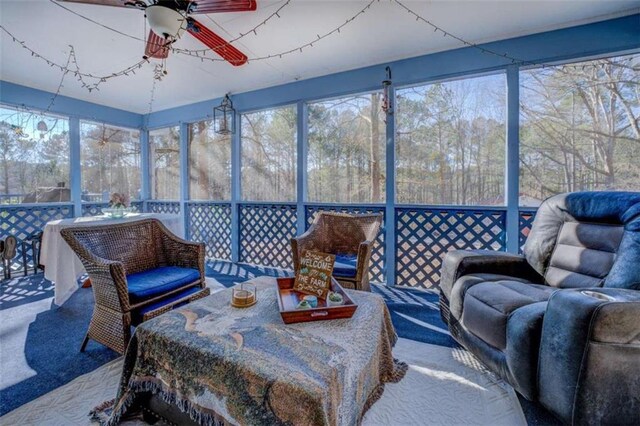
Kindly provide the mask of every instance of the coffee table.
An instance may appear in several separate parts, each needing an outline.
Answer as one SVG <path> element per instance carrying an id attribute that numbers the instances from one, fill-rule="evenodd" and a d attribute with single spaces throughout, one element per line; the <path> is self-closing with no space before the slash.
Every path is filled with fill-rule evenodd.
<path id="1" fill-rule="evenodd" d="M 119 391 L 115 402 L 105 403 L 93 412 L 95 418 L 115 425 L 124 414 L 143 409 L 184 425 L 185 416 L 177 420 L 173 415 L 184 413 L 197 422 L 207 424 L 306 424 L 349 425 L 358 424 L 365 411 L 382 395 L 384 383 L 398 381 L 403 377 L 407 366 L 392 357 L 392 348 L 397 338 L 383 299 L 378 295 L 357 291 L 348 292 L 359 307 L 352 318 L 284 325 L 278 310 L 275 278 L 261 277 L 253 280 L 258 292 L 258 303 L 250 308 L 240 309 L 229 306 L 231 289 L 222 291 L 146 322 L 138 327 L 127 350 Z"/>

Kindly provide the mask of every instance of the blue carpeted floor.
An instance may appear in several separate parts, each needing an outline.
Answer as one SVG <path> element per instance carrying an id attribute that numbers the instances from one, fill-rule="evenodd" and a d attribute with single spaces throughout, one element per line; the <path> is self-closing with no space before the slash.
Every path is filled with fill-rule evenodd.
<path id="1" fill-rule="evenodd" d="M 2 346 L 0 352 L 2 389 L 0 391 L 0 415 L 5 413 L 68 382 L 78 376 L 91 371 L 117 357 L 116 353 L 95 343 L 89 345 L 87 352 L 80 354 L 79 349 L 92 312 L 93 296 L 90 289 L 79 289 L 66 304 L 60 307 L 52 305 L 53 290 L 50 284 L 40 275 L 27 279 L 15 279 L 1 284 L 0 298 L 1 302 L 0 324 Z"/>
<path id="2" fill-rule="evenodd" d="M 80 289 L 62 306 L 58 307 L 52 304 L 53 286 L 40 274 L 0 282 L 0 373 L 0 415 L 4 414 L 116 358 L 117 354 L 101 345 L 91 341 L 83 354 L 79 349 L 91 316 L 93 305 L 92 289 Z M 437 293 L 432 292 L 374 285 L 373 290 L 384 298 L 390 311 L 395 328 L 400 337 L 438 345 L 453 347 L 458 346 L 450 336 L 445 325 L 440 318 Z M 290 273 L 278 269 L 223 262 L 208 262 L 206 275 L 226 287 L 261 275 L 284 276 Z M 555 421 L 536 405 L 523 401 L 523 408 L 530 424 L 549 424 Z"/>

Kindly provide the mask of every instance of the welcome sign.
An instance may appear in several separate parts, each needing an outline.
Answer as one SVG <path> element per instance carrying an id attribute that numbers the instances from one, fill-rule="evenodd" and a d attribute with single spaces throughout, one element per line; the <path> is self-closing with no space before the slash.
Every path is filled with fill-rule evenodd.
<path id="1" fill-rule="evenodd" d="M 326 299 L 327 294 L 331 287 L 331 279 L 335 261 L 335 256 L 332 254 L 303 250 L 301 254 L 300 265 L 298 272 L 297 270 L 294 286 L 294 290 L 307 294 L 310 294 L 322 299 Z"/>

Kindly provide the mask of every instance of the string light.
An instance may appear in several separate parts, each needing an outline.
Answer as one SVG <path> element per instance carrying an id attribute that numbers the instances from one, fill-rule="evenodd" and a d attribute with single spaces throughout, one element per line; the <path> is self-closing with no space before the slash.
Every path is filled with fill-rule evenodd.
<path id="1" fill-rule="evenodd" d="M 155 100 L 155 95 L 157 82 L 162 80 L 161 79 L 161 78 L 154 77 L 150 94 L 150 99 L 148 105 L 149 106 L 148 111 L 148 115 L 150 115 L 153 111 L 153 104 Z"/>
<path id="2" fill-rule="evenodd" d="M 148 129 L 149 125 L 149 118 L 153 111 L 153 106 L 155 99 L 156 87 L 158 82 L 161 81 L 165 74 L 163 72 L 163 66 L 157 63 L 154 69 L 154 77 L 152 82 L 152 86 L 150 92 L 150 96 L 148 104 L 148 108 L 147 113 L 144 119 L 143 129 Z"/>
<path id="3" fill-rule="evenodd" d="M 375 2 L 379 2 L 379 0 L 371 0 L 368 4 L 339 26 L 328 32 L 327 32 L 322 35 L 316 34 L 317 38 L 300 46 L 282 52 L 270 54 L 253 58 L 249 58 L 247 62 L 252 62 L 277 58 L 281 58 L 284 56 L 294 53 L 302 53 L 303 49 L 310 47 L 322 40 L 335 34 L 340 33 L 341 29 L 353 22 L 360 16 L 364 14 Z M 195 57 L 199 57 L 203 61 L 205 60 L 215 62 L 225 61 L 223 58 L 214 58 L 202 56 L 198 56 L 190 51 L 181 50 L 172 48 L 172 50 L 179 54 Z"/>
<path id="4" fill-rule="evenodd" d="M 415 17 L 416 21 L 420 21 L 432 27 L 435 33 L 441 33 L 445 37 L 453 38 L 468 47 L 474 48 L 486 54 L 490 54 L 505 59 L 510 60 L 512 63 L 522 65 L 543 65 L 530 61 L 528 61 L 510 56 L 506 53 L 501 53 L 481 46 L 477 44 L 466 40 L 449 32 L 425 18 L 404 4 L 399 0 L 391 0 L 396 3 L 396 4 Z"/>
<path id="5" fill-rule="evenodd" d="M 81 71 L 74 48 L 70 45 L 70 52 L 66 65 L 61 65 L 51 60 L 32 49 L 1 25 L 0 29 L 6 33 L 16 43 L 29 52 L 31 56 L 44 61 L 51 67 L 59 69 L 63 74 L 54 98 L 58 95 L 63 86 L 63 82 L 67 74 L 71 73 L 87 91 L 99 90 L 99 86 L 111 79 L 133 74 L 149 61 L 144 58 L 136 63 L 121 70 L 107 75 L 98 75 Z M 506 60 L 518 65 L 532 65 L 544 68 L 555 65 L 520 59 L 482 46 L 464 39 L 444 29 L 418 14 L 399 0 L 391 0 L 396 4 L 420 21 L 432 27 L 435 33 L 441 33 L 443 37 L 453 38 L 466 46 L 474 48 L 486 54 L 490 54 Z M 323 34 L 317 34 L 315 39 L 297 47 L 281 52 L 269 54 L 248 59 L 248 62 L 266 60 L 283 57 L 295 53 L 302 53 L 304 49 L 311 47 L 322 40 L 336 34 L 340 34 L 341 30 L 366 12 L 377 0 L 371 0 L 361 10 L 337 27 Z M 210 57 L 206 56 L 213 49 L 197 49 L 193 50 L 176 48 L 171 45 L 161 45 L 157 49 L 168 48 L 175 53 L 198 58 L 202 62 L 224 62 L 227 60 L 217 57 Z M 250 34 L 257 35 L 257 30 L 275 18 L 280 18 L 281 11 L 290 4 L 292 0 L 286 0 L 281 6 L 250 30 L 243 32 L 237 37 L 215 48 L 222 47 L 238 40 Z M 54 4 L 92 23 L 130 38 L 146 43 L 145 39 L 136 37 L 107 26 L 72 10 L 54 1 L 49 0 Z M 166 73 L 166 61 L 162 60 L 162 76 L 154 69 L 154 80 L 160 80 Z M 564 68 L 575 66 L 584 69 L 584 65 L 563 65 Z M 599 66 L 602 64 L 589 64 L 585 66 Z M 90 82 L 86 80 L 95 80 Z"/>
<path id="6" fill-rule="evenodd" d="M 257 30 L 268 23 L 272 18 L 280 18 L 280 12 L 292 2 L 288 0 L 257 25 L 248 31 L 241 32 L 239 36 L 213 48 L 199 49 L 184 49 L 171 46 L 171 52 L 198 58 L 203 62 L 206 60 L 212 62 L 226 62 L 226 60 L 218 57 L 207 57 L 206 54 L 220 48 L 235 42 L 250 34 L 257 35 Z M 323 36 L 318 35 L 316 40 L 307 43 L 299 47 L 291 49 L 287 51 L 254 58 L 249 58 L 248 62 L 278 58 L 297 52 L 302 52 L 306 47 L 311 47 L 320 40 L 339 32 L 343 27 L 350 23 L 370 8 L 373 3 L 380 0 L 371 0 L 364 8 L 337 28 L 324 34 Z M 58 3 L 53 0 L 48 0 L 52 3 L 88 21 L 124 36 L 144 42 L 145 40 L 139 38 L 122 32 L 93 20 Z"/>
<path id="7" fill-rule="evenodd" d="M 447 37 L 455 39 L 464 45 L 478 50 L 485 54 L 489 54 L 511 62 L 511 64 L 522 66 L 535 66 L 543 68 L 556 67 L 559 65 L 541 62 L 526 60 L 512 56 L 506 53 L 501 53 L 491 49 L 482 46 L 464 39 L 446 30 L 420 15 L 416 12 L 404 4 L 399 0 L 391 0 L 396 4 L 415 17 L 416 21 L 420 21 L 428 25 L 433 29 L 434 33 L 442 33 L 443 37 Z M 592 63 L 588 64 L 563 64 L 561 65 L 563 69 L 572 68 L 576 69 L 580 68 L 583 70 L 587 67 L 599 68 L 604 65 L 601 63 Z"/>
<path id="8" fill-rule="evenodd" d="M 72 73 L 81 83 L 83 87 L 90 91 L 97 90 L 99 85 L 111 79 L 128 75 L 135 72 L 135 70 L 139 69 L 148 61 L 143 59 L 136 63 L 121 70 L 108 75 L 97 75 L 80 71 L 75 54 L 71 46 L 72 56 L 72 63 L 76 69 L 74 70 L 69 68 L 69 66 L 59 64 L 40 54 L 27 46 L 25 42 L 20 40 L 3 26 L 0 24 L 0 29 L 12 38 L 13 41 L 18 44 L 24 49 L 31 53 L 31 56 L 44 61 L 51 67 L 59 69 L 62 73 Z M 95 80 L 95 82 L 87 83 L 83 78 L 87 78 Z"/>
<path id="9" fill-rule="evenodd" d="M 68 73 L 68 71 L 64 71 L 61 78 L 59 83 L 57 89 L 51 99 L 50 102 L 44 112 L 44 114 L 48 113 L 54 104 L 56 99 L 58 97 L 63 86 L 64 80 Z M 73 49 L 71 49 L 68 56 L 65 67 L 67 70 L 72 59 L 73 53 Z"/>
<path id="10" fill-rule="evenodd" d="M 197 49 L 193 50 L 186 49 L 174 48 L 174 51 L 179 52 L 189 52 L 197 54 L 205 54 L 211 51 L 225 46 L 235 42 L 241 39 L 250 34 L 257 36 L 257 30 L 261 27 L 267 24 L 271 19 L 275 17 L 280 18 L 280 12 L 287 6 L 291 3 L 291 0 L 286 0 L 277 10 L 272 13 L 265 19 L 257 25 L 251 29 L 245 32 L 241 32 L 239 36 L 228 41 L 221 45 L 214 47 L 216 48 Z"/>
<path id="11" fill-rule="evenodd" d="M 244 32 L 241 32 L 239 36 L 213 48 L 201 49 L 185 49 L 175 48 L 174 51 L 189 52 L 199 54 L 203 54 L 214 49 L 221 48 L 241 39 L 248 35 L 252 34 L 257 35 L 257 30 L 268 23 L 274 17 L 280 18 L 280 12 L 291 3 L 291 0 L 287 0 L 280 7 L 257 25 L 249 30 Z M 129 38 L 146 43 L 145 39 L 134 36 L 103 24 L 77 12 L 53 0 L 48 0 L 53 4 L 85 20 L 108 30 Z M 145 20 L 145 27 L 146 25 L 146 18 Z"/>
<path id="12" fill-rule="evenodd" d="M 70 69 L 68 65 L 63 66 L 45 57 L 29 47 L 0 24 L 0 28 L 25 50 L 29 51 L 32 56 L 45 62 L 51 67 L 57 68 L 65 74 L 70 72 L 76 77 L 82 86 L 90 92 L 94 90 L 99 90 L 99 85 L 111 79 L 123 76 L 127 76 L 131 73 L 135 74 L 135 70 L 140 69 L 148 60 L 144 59 L 124 69 L 109 75 L 100 76 L 90 73 L 84 73 L 80 69 L 75 52 L 72 46 L 70 56 L 72 65 L 75 69 Z M 342 28 L 351 23 L 370 8 L 374 2 L 380 0 L 371 0 L 368 4 L 338 27 L 322 35 L 317 34 L 316 39 L 303 45 L 286 51 L 254 58 L 248 61 L 256 61 L 282 57 L 297 52 L 301 52 L 306 48 L 311 47 L 317 42 L 340 32 Z M 223 58 L 214 58 L 205 56 L 211 49 L 190 50 L 171 47 L 173 52 L 187 56 L 198 57 L 202 63 L 206 60 L 212 62 L 225 62 Z M 284 7 L 290 4 L 291 0 L 287 0 L 284 4 L 252 29 L 231 40 L 227 44 L 240 39 L 251 33 L 257 34 L 257 29 L 267 24 L 267 22 L 275 17 L 280 18 L 280 13 Z M 94 21 L 51 0 L 49 1 L 97 25 L 112 30 L 128 37 L 142 41 L 144 40 L 121 32 Z M 85 78 L 96 80 L 88 84 Z M 158 46 L 159 50 L 166 46 Z"/>
<path id="13" fill-rule="evenodd" d="M 145 40 L 123 32 L 113 28 L 100 23 L 73 10 L 53 0 L 49 0 L 50 2 L 59 7 L 81 18 L 101 27 L 106 29 L 117 33 L 121 35 L 132 39 L 141 41 L 145 42 Z"/>
<path id="14" fill-rule="evenodd" d="M 154 68 L 153 75 L 154 81 L 160 81 L 168 74 L 166 68 L 166 62 L 164 59 L 161 64 L 156 64 Z"/>

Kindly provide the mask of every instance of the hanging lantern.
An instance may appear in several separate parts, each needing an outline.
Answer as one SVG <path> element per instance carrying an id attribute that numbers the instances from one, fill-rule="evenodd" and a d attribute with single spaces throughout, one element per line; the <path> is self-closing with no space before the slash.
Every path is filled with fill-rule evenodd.
<path id="1" fill-rule="evenodd" d="M 386 75 L 386 79 L 382 81 L 383 91 L 383 96 L 382 103 L 381 107 L 385 114 L 389 115 L 393 114 L 393 110 L 391 106 L 390 99 L 390 87 L 392 83 L 391 76 L 391 70 L 389 66 L 385 67 Z"/>
<path id="2" fill-rule="evenodd" d="M 214 108 L 213 111 L 214 129 L 215 133 L 224 135 L 233 134 L 235 130 L 235 111 L 231 100 L 227 94 L 219 106 Z"/>

